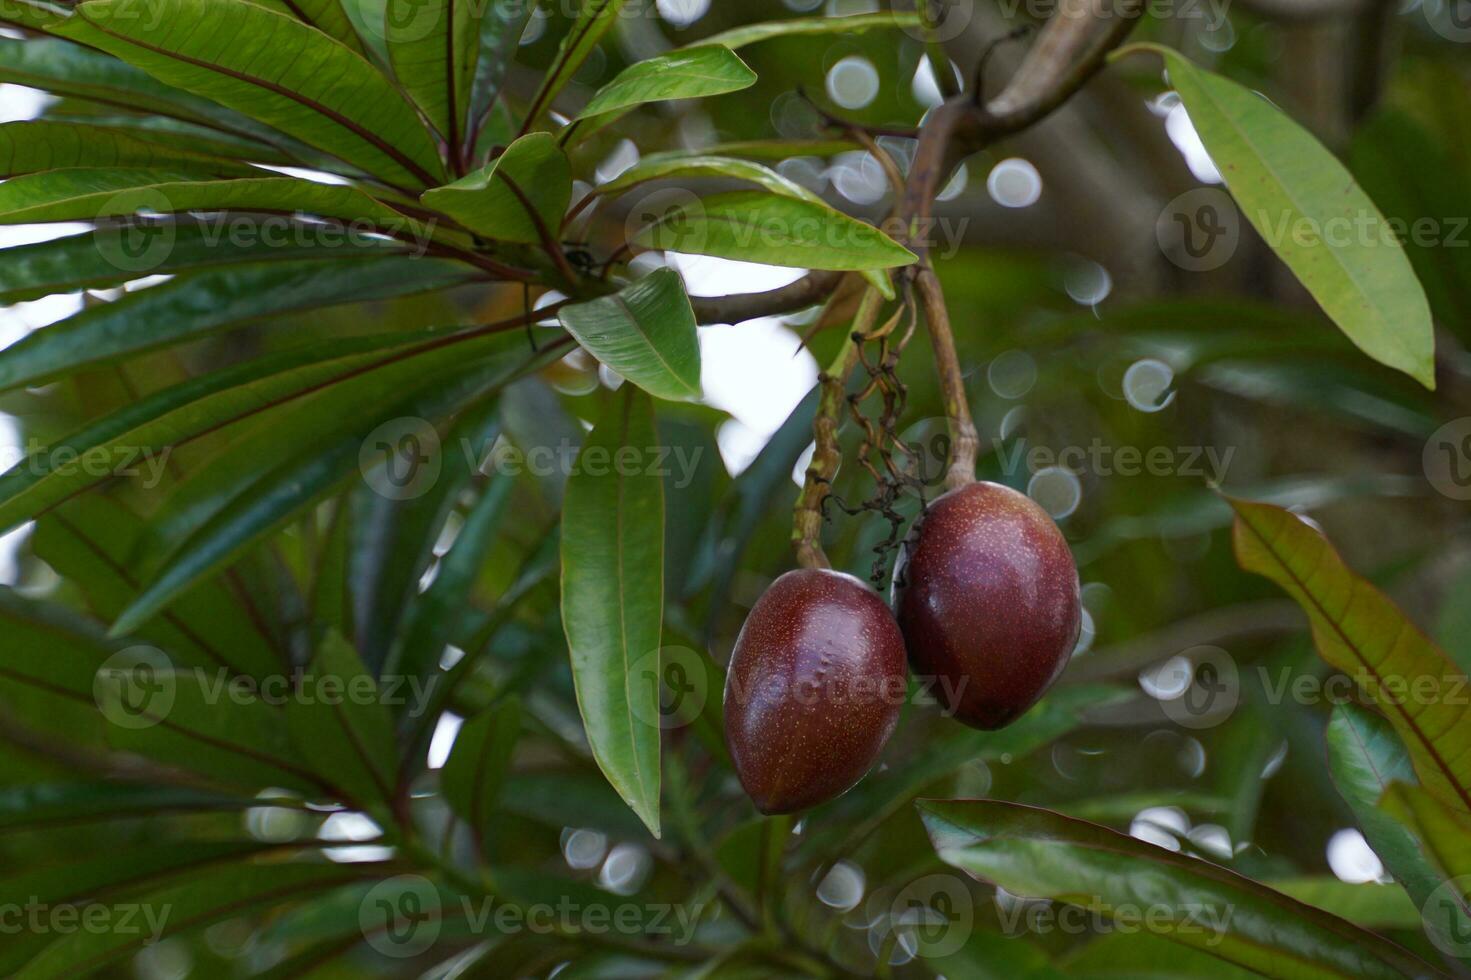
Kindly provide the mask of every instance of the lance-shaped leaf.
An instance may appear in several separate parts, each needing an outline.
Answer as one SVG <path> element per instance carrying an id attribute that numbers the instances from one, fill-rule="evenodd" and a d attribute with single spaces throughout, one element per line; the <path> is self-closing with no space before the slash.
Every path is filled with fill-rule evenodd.
<path id="1" fill-rule="evenodd" d="M 463 126 L 480 49 L 480 28 L 487 4 L 482 0 L 388 0 L 385 13 L 387 47 L 396 77 L 449 144 L 457 146 L 463 141 Z"/>
<path id="2" fill-rule="evenodd" d="M 0 250 L 0 303 L 14 303 L 60 293 L 114 286 L 138 279 L 139 271 L 120 266 L 116 260 L 123 236 L 154 234 L 122 225 Z M 230 223 L 216 224 L 202 218 L 199 222 L 180 222 L 172 227 L 166 255 L 162 250 L 148 262 L 150 274 L 170 274 L 208 266 L 246 264 L 258 261 L 292 262 L 307 258 L 351 259 L 405 253 L 406 245 L 369 237 L 349 248 L 310 236 L 300 241 L 276 244 L 271 236 L 251 235 L 237 239 L 229 233 Z"/>
<path id="3" fill-rule="evenodd" d="M 486 117 L 494 105 L 534 6 L 521 0 L 490 0 L 480 23 L 479 51 L 471 95 L 470 116 L 472 126 L 483 130 Z"/>
<path id="4" fill-rule="evenodd" d="M 908 265 L 917 260 L 912 253 L 875 227 L 820 203 L 758 191 L 720 194 L 677 206 L 636 233 L 632 240 L 643 247 L 719 257 L 781 266 L 838 271 L 867 271 Z"/>
<path id="5" fill-rule="evenodd" d="M 406 99 L 381 72 L 354 50 L 294 18 L 243 0 L 159 0 L 149 6 L 149 18 L 140 17 L 130 0 L 90 0 L 77 8 L 79 15 L 56 32 L 108 52 L 172 86 L 216 101 L 378 176 L 401 184 L 426 186 L 438 183 L 444 171 L 431 137 Z"/>
<path id="6" fill-rule="evenodd" d="M 1097 909 L 1110 918 L 1147 909 L 1149 930 L 1266 976 L 1283 980 L 1338 977 L 1360 980 L 1441 976 L 1438 971 L 1396 945 L 1349 922 L 1302 903 L 1219 866 L 1158 847 L 1108 829 L 1037 808 L 992 800 L 920 801 L 920 814 L 941 860 L 1020 896 L 1052 899 Z"/>
<path id="7" fill-rule="evenodd" d="M 467 610 L 471 608 L 471 594 L 488 552 L 493 545 L 515 482 L 505 475 L 494 479 L 468 514 L 450 549 L 439 562 L 433 582 L 416 597 L 403 633 L 402 648 L 395 663 L 395 671 L 411 678 L 431 678 L 436 672 L 447 645 L 457 637 Z M 424 705 L 410 706 L 406 709 L 422 711 Z"/>
<path id="8" fill-rule="evenodd" d="M 1415 769 L 1425 787 L 1452 806 L 1471 813 L 1471 709 L 1465 696 L 1466 678 L 1432 642 L 1384 594 L 1349 569 L 1324 536 L 1290 512 L 1275 506 L 1231 499 L 1236 517 L 1233 536 L 1237 559 L 1243 569 L 1263 575 L 1280 585 L 1307 612 L 1318 653 L 1331 665 L 1352 677 L 1362 691 L 1379 705 L 1409 751 Z"/>
<path id="9" fill-rule="evenodd" d="M 347 793 L 350 801 L 360 806 L 386 805 L 393 797 L 398 760 L 391 715 L 374 678 L 366 671 L 356 651 L 340 634 L 330 633 L 324 639 L 298 693 L 293 696 L 285 711 L 291 741 L 304 761 L 318 774 Z"/>
<path id="10" fill-rule="evenodd" d="M 96 692 L 104 715 L 111 721 L 106 732 L 113 747 L 196 773 L 212 783 L 254 791 L 277 786 L 316 796 L 338 796 L 331 780 L 322 778 L 304 763 L 290 741 L 280 709 L 233 687 L 229 673 L 196 668 L 171 671 L 161 669 L 141 670 L 153 663 L 141 656 L 133 663 L 110 662 L 109 670 L 99 672 Z"/>
<path id="11" fill-rule="evenodd" d="M 1445 879 L 1421 848 L 1420 844 L 1403 823 L 1379 808 L 1381 799 L 1394 783 L 1414 783 L 1414 772 L 1407 752 L 1389 723 L 1370 710 L 1350 702 L 1335 707 L 1327 729 L 1330 776 L 1354 814 L 1358 826 L 1375 853 L 1417 906 L 1422 906 Z M 1462 915 L 1465 932 L 1471 936 L 1471 920 Z"/>
<path id="12" fill-rule="evenodd" d="M 1386 814 L 1411 830 L 1420 843 L 1423 856 L 1439 870 L 1444 880 L 1421 904 L 1422 926 L 1438 947 L 1462 958 L 1471 958 L 1471 933 L 1464 924 L 1471 916 L 1471 842 L 1471 816 L 1452 809 L 1419 787 L 1396 781 L 1386 792 L 1380 804 Z"/>
<path id="13" fill-rule="evenodd" d="M 144 521 L 112 497 L 95 494 L 79 496 L 38 520 L 33 538 L 34 551 L 60 575 L 80 587 L 92 612 L 107 621 L 116 616 L 137 594 L 141 579 L 135 560 L 145 532 Z M 281 670 L 286 658 L 259 621 L 252 618 L 222 583 L 207 583 L 184 596 L 174 609 L 144 626 L 136 638 L 157 644 L 177 663 L 213 667 L 226 666 L 243 675 L 259 678 Z M 161 457 L 142 469 L 154 471 L 166 461 Z"/>
<path id="14" fill-rule="evenodd" d="M 173 501 L 154 519 L 159 523 L 181 525 L 188 533 L 172 548 L 133 603 L 113 623 L 113 633 L 123 633 L 154 615 L 198 581 L 220 570 L 239 554 L 337 487 L 348 473 L 365 469 L 365 441 L 379 425 L 398 419 L 433 419 L 452 411 L 464 401 L 486 395 L 545 360 L 545 356 L 530 356 L 503 333 L 430 346 L 407 357 L 403 353 L 311 396 L 250 434 L 255 444 L 286 444 L 298 448 L 284 459 L 260 453 L 264 466 L 257 464 L 231 486 L 221 486 L 216 474 L 200 471 L 191 480 L 206 480 L 205 505 L 183 518 L 171 512 Z M 230 474 L 238 470 L 228 454 L 214 462 Z M 186 507 L 200 502 L 201 497 L 181 491 Z M 433 478 L 435 457 L 429 454 L 425 480 Z M 419 473 L 424 460 L 414 460 L 412 473 Z"/>
<path id="15" fill-rule="evenodd" d="M 422 197 L 424 204 L 443 212 L 471 230 L 495 240 L 525 243 L 555 242 L 571 196 L 571 168 L 566 156 L 549 133 L 534 133 L 517 140 L 491 164 L 451 184 L 428 191 Z"/>
<path id="16" fill-rule="evenodd" d="M 647 465 L 627 465 L 627 451 L 641 460 L 658 439 L 651 399 L 628 384 L 584 443 L 566 489 L 562 525 L 562 612 L 579 708 L 595 760 L 614 788 L 657 837 L 660 831 L 660 758 L 659 691 L 636 676 L 635 665 L 646 656 L 658 656 L 662 636 L 664 507 L 662 478 L 647 472 Z"/>
<path id="17" fill-rule="evenodd" d="M 1199 68 L 1171 49 L 1155 48 L 1165 59 L 1170 79 L 1204 144 L 1246 218 L 1340 328 L 1362 350 L 1377 361 L 1410 374 L 1430 389 L 1435 387 L 1433 326 L 1428 301 L 1404 250 L 1382 214 L 1344 166 L 1306 130 L 1265 99 L 1234 82 Z"/>
<path id="18" fill-rule="evenodd" d="M 678 50 L 631 65 L 600 90 L 576 118 L 582 120 L 630 109 L 646 103 L 705 97 L 742 90 L 754 84 L 758 76 L 732 51 L 717 44 Z"/>
<path id="19" fill-rule="evenodd" d="M 559 313 L 559 321 L 581 344 L 600 361 L 656 397 L 671 400 L 697 401 L 701 396 L 701 359 L 694 313 L 680 277 L 674 270 L 660 269 L 614 294 L 564 308 Z"/>
<path id="20" fill-rule="evenodd" d="M 581 67 L 603 37 L 614 26 L 620 11 L 628 0 L 587 0 L 582 5 L 577 18 L 562 41 L 555 59 L 547 71 L 527 111 L 523 132 L 536 124 L 541 116 L 552 104 L 556 97 Z"/>
<path id="21" fill-rule="evenodd" d="M 187 881 L 137 896 L 137 907 L 146 910 L 171 910 L 157 922 L 158 934 L 133 917 L 111 916 L 103 928 L 78 929 L 56 937 L 39 955 L 13 976 L 18 980 L 44 980 L 92 975 L 110 964 L 130 957 L 167 936 L 299 900 L 370 875 L 384 876 L 385 872 L 370 865 L 276 862 L 212 869 Z"/>
<path id="22" fill-rule="evenodd" d="M 0 23 L 20 26 L 37 30 L 46 30 L 64 21 L 69 13 L 59 4 L 54 4 L 37 0 L 0 0 Z"/>
<path id="23" fill-rule="evenodd" d="M 60 97 L 79 99 L 136 113 L 117 117 L 120 123 L 152 126 L 185 124 L 250 143 L 259 157 L 250 157 L 258 162 L 284 164 L 303 159 L 293 151 L 317 152 L 254 120 L 198 96 L 165 85 L 138 68 L 98 51 L 58 38 L 28 38 L 24 40 L 0 39 L 0 81 L 36 88 Z M 282 155 L 282 148 L 290 145 L 293 155 Z"/>
<path id="24" fill-rule="evenodd" d="M 811 17 L 769 22 L 734 28 L 699 41 L 699 45 L 718 45 L 733 49 L 773 38 L 862 32 L 884 28 L 921 29 L 924 25 L 919 16 L 911 12 L 884 12 L 836 17 Z"/>
<path id="25" fill-rule="evenodd" d="M 149 168 L 72 168 L 26 175 L 0 183 L 0 224 L 89 220 L 132 215 L 138 212 L 232 211 L 301 212 L 348 221 L 367 222 L 386 231 L 418 236 L 422 227 L 356 188 L 285 177 L 215 180 L 199 174 Z"/>
<path id="26" fill-rule="evenodd" d="M 187 340 L 208 332 L 264 317 L 415 293 L 456 285 L 469 279 L 468 267 L 444 260 L 415 260 L 394 257 L 300 263 L 286 268 L 274 262 L 214 269 L 125 295 L 112 302 L 89 307 L 72 316 L 35 332 L 0 352 L 0 389 L 7 389 L 67 374 L 87 365 L 99 364 Z"/>
<path id="27" fill-rule="evenodd" d="M 761 187 L 776 195 L 823 203 L 820 196 L 774 170 L 754 162 L 733 157 L 702 153 L 672 152 L 647 156 L 611 181 L 596 188 L 595 193 L 606 196 L 617 195 L 647 182 L 669 179 L 707 178 L 744 181 Z"/>
<path id="28" fill-rule="evenodd" d="M 148 167 L 184 167 L 222 176 L 259 174 L 259 170 L 248 165 L 224 160 L 150 141 L 121 131 L 95 126 L 52 121 L 23 121 L 0 124 L 0 178 L 66 168 Z"/>
<path id="29" fill-rule="evenodd" d="M 343 7 L 342 0 L 253 0 L 263 5 L 290 15 L 314 27 L 360 53 L 363 49 L 362 41 Z"/>
<path id="30" fill-rule="evenodd" d="M 165 456 L 169 449 L 207 432 L 215 431 L 410 356 L 422 345 L 436 343 L 419 335 L 399 334 L 365 338 L 339 338 L 280 352 L 165 388 L 52 443 L 50 455 L 39 453 L 22 461 L 0 476 L 0 526 L 8 528 L 33 517 L 140 460 Z M 71 454 L 94 461 L 91 466 L 57 465 Z M 97 465 L 104 456 L 112 465 Z"/>
<path id="31" fill-rule="evenodd" d="M 489 816 L 496 806 L 510 768 L 511 758 L 520 729 L 522 713 L 519 700 L 511 698 L 497 707 L 481 712 L 462 726 L 441 774 L 441 783 L 445 798 L 458 816 L 479 836 L 484 838 L 490 829 Z"/>

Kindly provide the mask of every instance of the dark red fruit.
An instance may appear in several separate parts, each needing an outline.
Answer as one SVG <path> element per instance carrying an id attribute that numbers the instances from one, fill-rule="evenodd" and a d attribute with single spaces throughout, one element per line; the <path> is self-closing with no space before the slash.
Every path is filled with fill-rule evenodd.
<path id="1" fill-rule="evenodd" d="M 1081 615 L 1077 569 L 1065 538 L 1047 513 L 1028 497 L 1001 485 L 982 482 L 955 489 L 935 500 L 910 532 L 895 570 L 893 603 L 913 668 L 928 691 L 961 722 L 986 730 L 1004 727 L 1034 705 L 1067 665 L 1079 634 Z"/>
<path id="2" fill-rule="evenodd" d="M 724 707 L 726 741 L 743 787 L 763 813 L 791 813 L 825 802 L 852 788 L 868 771 L 896 725 L 906 690 L 904 641 L 892 614 L 879 595 L 855 577 L 833 571 L 802 569 L 783 574 L 763 594 L 749 614 L 737 640 L 727 678 Z"/>

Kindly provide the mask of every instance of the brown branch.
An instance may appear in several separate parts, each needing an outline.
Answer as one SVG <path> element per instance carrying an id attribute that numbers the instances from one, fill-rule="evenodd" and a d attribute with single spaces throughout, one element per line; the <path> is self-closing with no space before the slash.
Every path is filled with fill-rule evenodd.
<path id="1" fill-rule="evenodd" d="M 729 295 L 717 297 L 691 297 L 692 303 L 698 322 L 702 324 L 734 324 L 761 317 L 775 316 L 804 309 L 821 302 L 836 289 L 844 274 L 840 272 L 815 271 L 789 285 L 762 292 Z"/>
<path id="2" fill-rule="evenodd" d="M 951 489 L 973 481 L 979 442 L 969 406 L 943 292 L 928 255 L 934 198 L 963 159 L 1002 137 L 1026 129 L 1059 106 L 1103 67 L 1108 53 L 1122 41 L 1137 18 L 1143 0 L 1064 0 L 1002 92 L 987 103 L 978 93 L 953 97 L 937 107 L 923 126 L 899 215 L 898 236 L 920 259 L 908 272 L 911 288 L 917 289 L 934 351 L 953 449 L 945 484 Z"/>

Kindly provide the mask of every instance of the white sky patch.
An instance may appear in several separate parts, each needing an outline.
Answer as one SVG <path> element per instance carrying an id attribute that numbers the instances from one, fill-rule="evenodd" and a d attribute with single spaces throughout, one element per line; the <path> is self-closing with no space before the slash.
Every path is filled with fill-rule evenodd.
<path id="1" fill-rule="evenodd" d="M 1327 860 L 1333 873 L 1342 881 L 1357 884 L 1378 881 L 1385 875 L 1382 863 L 1372 850 L 1359 830 L 1352 828 L 1347 828 L 1335 832 L 1327 844 Z"/>
<path id="2" fill-rule="evenodd" d="M 313 169 L 265 164 L 253 164 L 261 169 L 270 171 L 297 178 L 328 185 L 349 185 L 351 181 L 338 175 Z"/>
<path id="3" fill-rule="evenodd" d="M 46 105 L 55 100 L 48 94 L 39 90 L 12 84 L 0 84 L 0 122 L 25 121 L 35 119 Z"/>
<path id="4" fill-rule="evenodd" d="M 817 363 L 800 344 L 800 336 L 777 319 L 764 318 L 737 325 L 700 328 L 702 379 L 706 402 L 731 414 L 735 421 L 722 426 L 717 436 L 724 462 L 733 475 L 747 467 L 817 380 Z M 681 273 L 691 296 L 710 296 L 763 291 L 786 285 L 804 276 L 806 271 L 702 256 L 668 253 L 669 263 Z"/>
<path id="5" fill-rule="evenodd" d="M 1169 110 L 1165 121 L 1167 135 L 1182 154 L 1189 168 L 1197 179 L 1205 183 L 1218 184 L 1223 183 L 1222 177 L 1212 161 L 1183 105 L 1176 103 Z"/>
<path id="6" fill-rule="evenodd" d="M 432 737 L 428 755 L 428 765 L 430 769 L 441 769 L 447 762 L 455 741 L 464 722 L 463 718 L 447 711 L 439 719 Z"/>

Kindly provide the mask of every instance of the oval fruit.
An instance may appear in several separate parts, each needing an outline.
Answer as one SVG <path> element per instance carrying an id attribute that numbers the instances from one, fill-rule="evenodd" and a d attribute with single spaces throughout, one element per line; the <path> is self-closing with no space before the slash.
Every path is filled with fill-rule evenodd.
<path id="1" fill-rule="evenodd" d="M 910 532 L 895 571 L 893 603 L 914 670 L 923 685 L 947 711 L 966 724 L 988 730 L 1006 726 L 1036 703 L 1065 667 L 1077 642 L 1081 620 L 1078 577 L 1074 559 L 1063 535 L 1047 513 L 1027 496 L 999 484 L 980 482 L 955 489 L 932 502 Z"/>
<path id="2" fill-rule="evenodd" d="M 891 611 L 876 592 L 852 576 L 827 570 L 801 569 L 785 573 L 768 588 L 750 612 L 736 642 L 725 686 L 725 737 L 741 783 L 762 813 L 787 813 L 809 808 L 840 795 L 864 777 L 895 727 L 906 692 L 904 642 Z"/>

